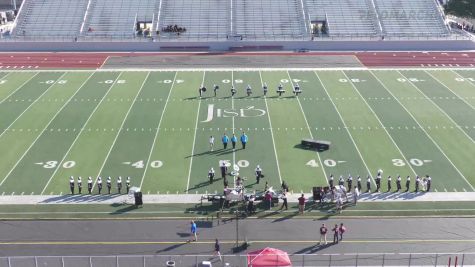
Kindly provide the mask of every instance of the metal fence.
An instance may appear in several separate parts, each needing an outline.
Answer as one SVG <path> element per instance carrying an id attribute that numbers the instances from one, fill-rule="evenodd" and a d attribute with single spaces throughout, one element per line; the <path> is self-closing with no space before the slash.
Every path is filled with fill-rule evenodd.
<path id="1" fill-rule="evenodd" d="M 218 258 L 210 255 L 121 255 L 119 256 L 44 256 L 0 257 L 0 267 L 36 267 L 40 266 L 57 267 L 150 267 L 170 266 L 181 267 L 191 267 L 210 266 L 202 263 L 209 262 L 214 266 L 229 266 L 236 267 L 247 266 L 247 255 L 223 255 L 222 262 Z M 353 253 L 351 254 L 293 254 L 289 255 L 293 267 L 328 266 L 401 266 L 475 266 L 475 253 L 454 254 L 442 253 L 437 254 L 421 253 L 388 253 L 384 254 L 374 253 L 363 253 L 361 254 Z M 168 264 L 171 260 L 175 265 Z"/>

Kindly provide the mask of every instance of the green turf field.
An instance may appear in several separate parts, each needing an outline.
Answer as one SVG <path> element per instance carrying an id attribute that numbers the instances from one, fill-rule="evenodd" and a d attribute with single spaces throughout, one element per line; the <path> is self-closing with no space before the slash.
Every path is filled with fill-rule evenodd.
<path id="1" fill-rule="evenodd" d="M 87 177 L 112 176 L 114 183 L 117 176 L 132 177 L 132 185 L 140 186 L 145 194 L 221 192 L 223 185 L 221 179 L 209 185 L 206 172 L 213 166 L 220 178 L 218 163 L 222 160 L 239 165 L 241 175 L 248 178 L 245 184 L 251 190 L 262 190 L 265 182 L 277 187 L 284 179 L 294 192 L 310 192 L 312 186 L 325 185 L 330 174 L 338 177 L 375 175 L 378 169 L 384 170 L 383 191 L 388 175 L 414 176 L 429 174 L 433 179 L 433 188 L 439 191 L 475 191 L 475 70 L 360 70 L 334 71 L 176 71 L 20 72 L 0 72 L 0 194 L 31 195 L 48 194 L 67 194 L 69 190 L 69 176 L 82 176 L 85 185 Z M 236 150 L 221 148 L 221 135 L 234 133 L 239 137 L 245 131 L 250 140 L 245 151 L 238 142 Z M 330 150 L 319 153 L 298 147 L 302 138 L 324 139 L 332 142 Z M 259 185 L 254 184 L 254 169 L 258 163 L 263 168 L 265 177 Z M 298 99 L 291 94 L 292 86 L 298 82 L 304 93 Z M 275 91 L 280 82 L 288 93 L 278 98 Z M 203 83 L 208 89 L 203 98 L 198 98 L 198 88 Z M 214 151 L 210 152 L 208 140 L 212 134 L 216 138 Z M 268 97 L 263 97 L 261 86 L 264 81 L 269 85 Z M 237 96 L 230 98 L 231 82 L 238 89 Z M 253 88 L 253 96 L 247 97 L 244 90 L 248 84 Z M 213 97 L 213 83 L 220 86 L 217 97 Z"/>

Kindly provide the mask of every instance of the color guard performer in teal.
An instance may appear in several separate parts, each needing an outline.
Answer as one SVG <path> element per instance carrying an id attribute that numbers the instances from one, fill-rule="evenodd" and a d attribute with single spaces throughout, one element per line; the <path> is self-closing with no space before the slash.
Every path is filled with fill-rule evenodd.
<path id="1" fill-rule="evenodd" d="M 245 149 L 246 147 L 246 145 L 248 141 L 248 136 L 243 132 L 240 138 L 242 145 L 242 149 Z"/>
<path id="2" fill-rule="evenodd" d="M 229 141 L 229 138 L 226 134 L 225 132 L 222 138 L 222 141 L 224 149 L 227 149 L 227 145 Z"/>
<path id="3" fill-rule="evenodd" d="M 231 136 L 232 147 L 233 145 L 233 149 L 234 151 L 237 142 L 237 138 L 233 132 L 232 138 Z"/>

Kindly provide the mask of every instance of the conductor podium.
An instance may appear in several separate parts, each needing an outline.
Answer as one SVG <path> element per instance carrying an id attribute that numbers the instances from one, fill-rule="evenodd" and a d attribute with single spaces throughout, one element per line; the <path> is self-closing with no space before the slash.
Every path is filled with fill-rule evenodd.
<path id="1" fill-rule="evenodd" d="M 304 147 L 308 149 L 315 149 L 319 151 L 323 151 L 328 150 L 331 144 L 331 142 L 322 140 L 306 139 L 302 139 L 301 144 Z"/>

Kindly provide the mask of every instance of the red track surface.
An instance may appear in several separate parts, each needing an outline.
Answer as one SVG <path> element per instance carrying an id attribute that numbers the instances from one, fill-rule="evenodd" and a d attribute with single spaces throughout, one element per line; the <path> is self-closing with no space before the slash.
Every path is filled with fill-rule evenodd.
<path id="1" fill-rule="evenodd" d="M 275 52 L 261 52 L 257 53 L 246 52 L 242 53 L 227 53 L 218 55 L 235 56 L 267 55 L 278 56 L 286 56 L 291 55 L 295 56 L 330 55 L 355 55 L 363 65 L 367 67 L 475 67 L 475 52 L 367 52 L 345 53 L 325 53 L 321 52 L 297 53 Z M 86 53 L 66 53 L 0 53 L 0 69 L 93 69 L 100 68 L 109 56 L 136 56 L 153 55 L 157 56 L 166 54 L 178 56 L 203 55 L 203 53 Z M 204 55 L 214 56 L 213 53 Z"/>

